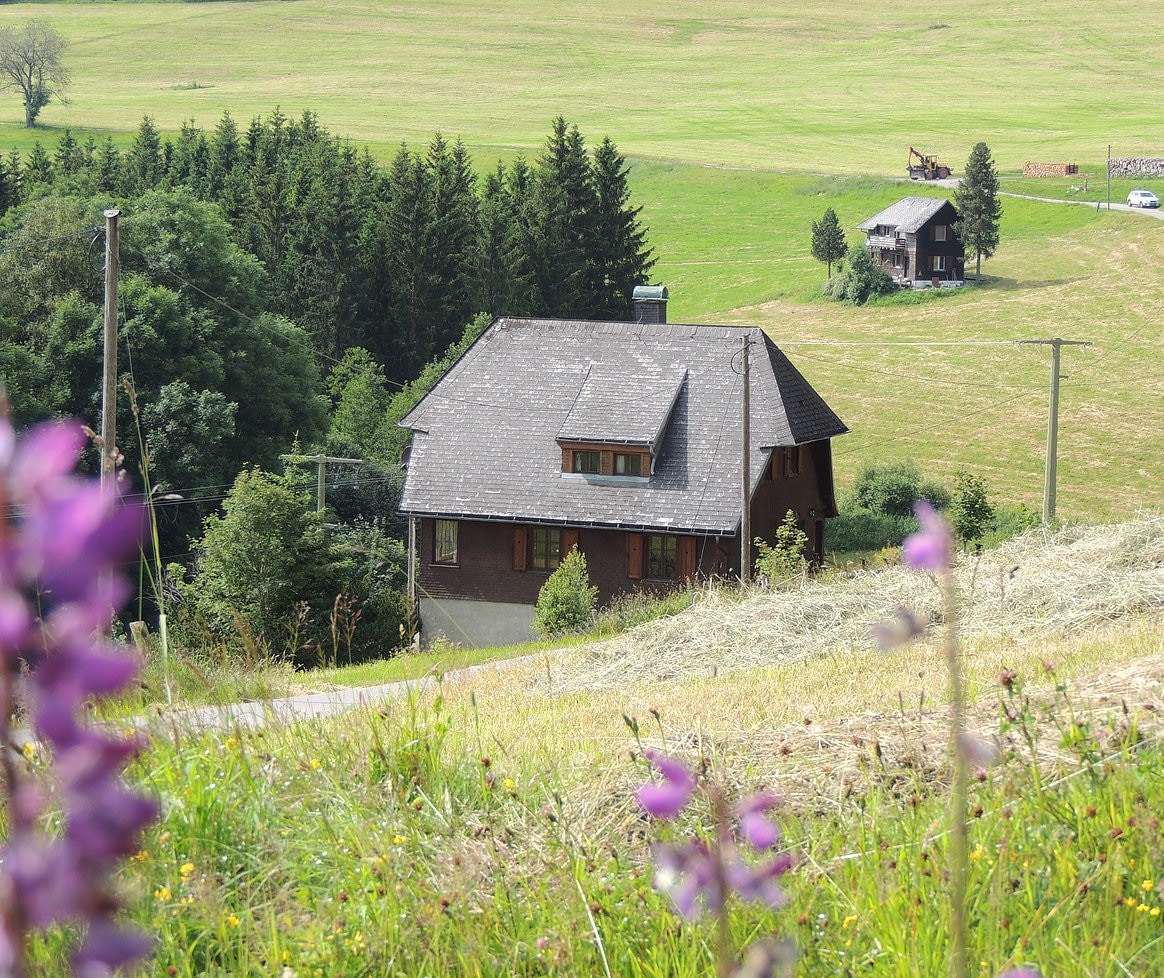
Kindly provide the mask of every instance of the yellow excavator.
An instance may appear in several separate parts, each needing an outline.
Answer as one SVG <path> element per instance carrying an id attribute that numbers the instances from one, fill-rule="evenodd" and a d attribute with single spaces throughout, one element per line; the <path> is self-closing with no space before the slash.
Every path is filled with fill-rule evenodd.
<path id="1" fill-rule="evenodd" d="M 949 177 L 951 173 L 949 167 L 939 163 L 936 156 L 920 153 L 911 146 L 907 160 L 907 168 L 911 180 L 924 179 L 922 180 L 945 179 Z"/>

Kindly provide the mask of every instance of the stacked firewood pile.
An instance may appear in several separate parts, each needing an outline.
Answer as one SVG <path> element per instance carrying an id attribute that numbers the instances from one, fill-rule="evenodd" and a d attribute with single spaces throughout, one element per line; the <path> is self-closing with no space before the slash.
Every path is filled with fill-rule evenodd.
<path id="1" fill-rule="evenodd" d="M 1023 178 L 1061 177 L 1078 175 L 1078 165 L 1074 163 L 1047 163 L 1023 162 Z"/>
<path id="2" fill-rule="evenodd" d="M 1157 177 L 1164 176 L 1164 158 L 1133 157 L 1115 158 L 1110 160 L 1110 176 L 1117 177 L 1135 178 L 1142 177 Z"/>

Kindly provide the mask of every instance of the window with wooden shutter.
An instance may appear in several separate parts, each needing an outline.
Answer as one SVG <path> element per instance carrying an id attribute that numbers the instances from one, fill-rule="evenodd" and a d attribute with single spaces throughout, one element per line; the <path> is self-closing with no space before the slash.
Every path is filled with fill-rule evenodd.
<path id="1" fill-rule="evenodd" d="M 696 574 L 696 539 L 692 537 L 680 537 L 679 542 L 679 556 L 678 567 L 680 579 L 686 581 L 693 579 Z"/>
<path id="2" fill-rule="evenodd" d="M 643 534 L 627 533 L 627 560 L 626 575 L 628 579 L 641 580 L 643 575 Z"/>
<path id="3" fill-rule="evenodd" d="M 513 570 L 523 572 L 527 570 L 528 562 L 528 529 L 523 526 L 516 526 L 513 533 Z"/>
<path id="4" fill-rule="evenodd" d="M 563 559 L 569 554 L 571 550 L 578 546 L 579 542 L 579 531 L 576 529 L 562 529 L 560 539 L 560 548 L 561 558 Z"/>

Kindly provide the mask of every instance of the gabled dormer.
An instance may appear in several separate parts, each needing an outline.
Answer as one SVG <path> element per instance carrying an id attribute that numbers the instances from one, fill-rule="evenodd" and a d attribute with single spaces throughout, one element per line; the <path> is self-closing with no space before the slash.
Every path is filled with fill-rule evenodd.
<path id="1" fill-rule="evenodd" d="M 675 406 L 687 378 L 687 368 L 675 365 L 661 367 L 649 360 L 641 359 L 621 370 L 605 365 L 591 365 L 556 439 L 561 451 L 563 477 L 581 478 L 593 483 L 623 484 L 648 482 L 658 461 L 658 453 Z"/>

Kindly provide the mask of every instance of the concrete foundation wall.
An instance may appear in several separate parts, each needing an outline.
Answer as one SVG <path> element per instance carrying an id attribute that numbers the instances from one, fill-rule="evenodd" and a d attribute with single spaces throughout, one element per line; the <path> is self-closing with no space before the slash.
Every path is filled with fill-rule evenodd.
<path id="1" fill-rule="evenodd" d="M 435 600 L 422 597 L 419 602 L 422 631 L 422 645 L 429 646 L 440 636 L 463 647 L 486 647 L 514 644 L 538 639 L 532 627 L 534 609 L 532 605 L 452 599 Z"/>

